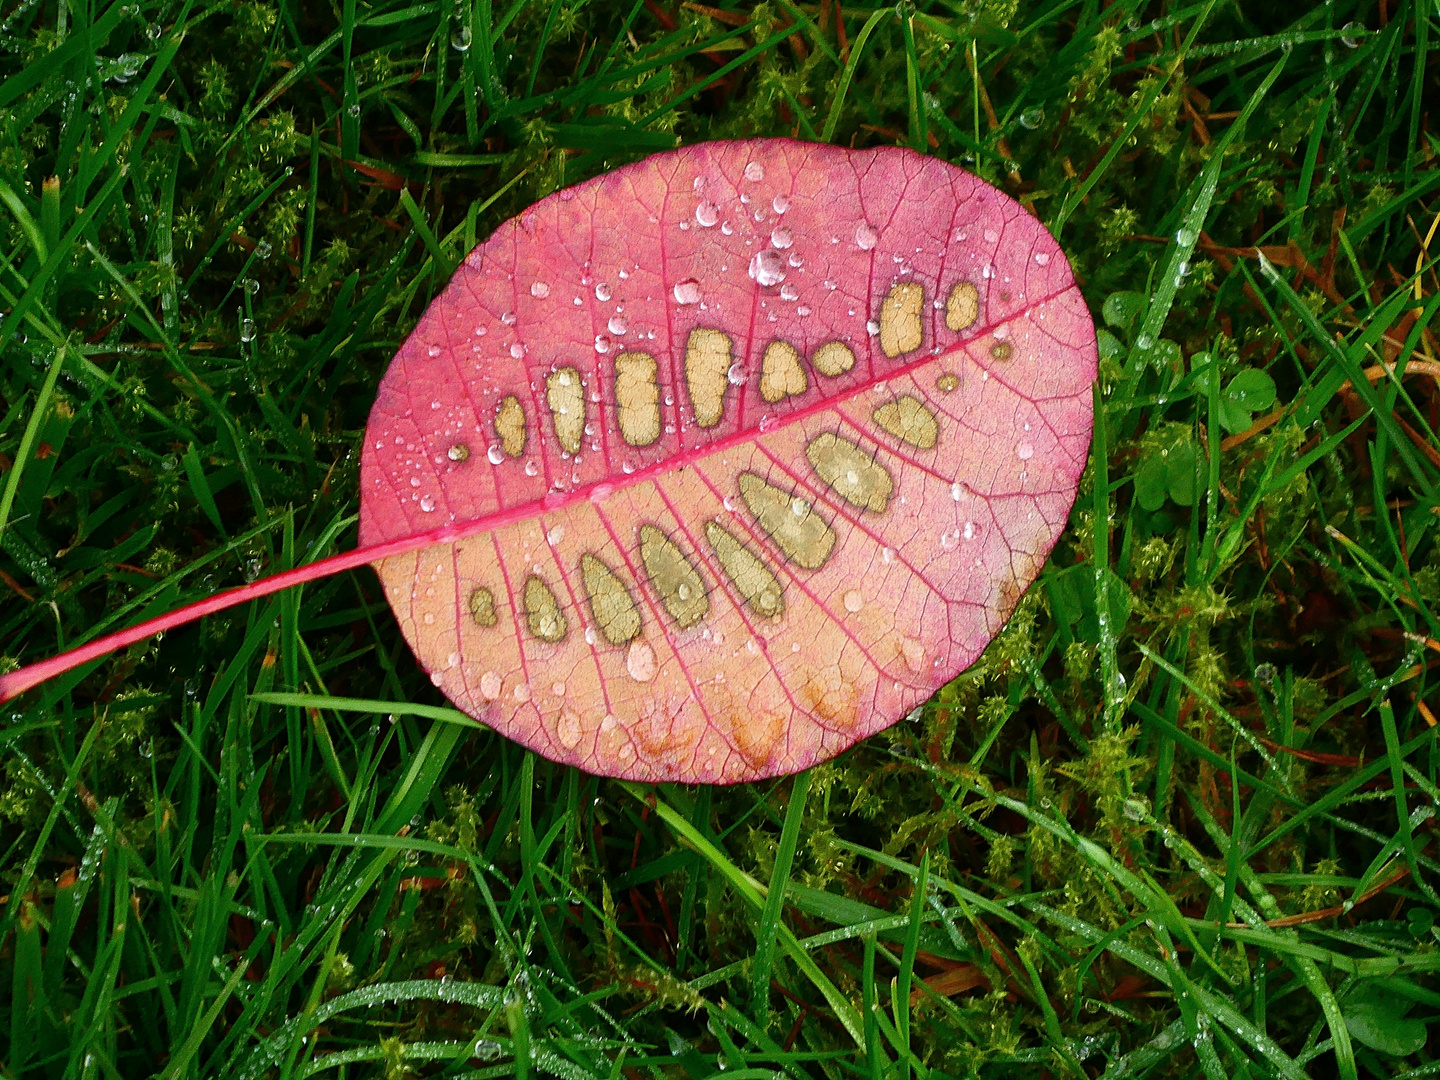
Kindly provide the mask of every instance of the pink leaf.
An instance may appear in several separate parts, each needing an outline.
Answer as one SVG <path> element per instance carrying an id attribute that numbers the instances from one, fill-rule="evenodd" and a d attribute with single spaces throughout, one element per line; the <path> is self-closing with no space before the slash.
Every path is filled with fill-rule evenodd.
<path id="1" fill-rule="evenodd" d="M 474 250 L 398 354 L 379 388 L 362 455 L 361 548 L 219 594 L 0 677 L 0 701 L 164 629 L 367 562 L 374 563 L 407 640 L 436 685 L 465 711 L 548 757 L 600 773 L 642 780 L 733 782 L 797 771 L 896 721 L 980 655 L 1038 572 L 1065 523 L 1090 444 L 1094 327 L 1062 253 L 1041 225 L 1001 192 L 957 168 L 901 149 L 858 151 L 779 140 L 703 144 L 651 158 L 542 200 Z"/>
<path id="2" fill-rule="evenodd" d="M 399 352 L 382 382 L 367 430 L 362 465 L 361 544 L 412 548 L 375 564 L 405 637 L 434 682 L 458 707 L 547 757 L 605 774 L 650 781 L 733 782 L 797 771 L 894 722 L 979 656 L 1037 573 L 1065 523 L 1090 444 L 1094 327 L 1062 253 L 1043 227 L 1008 196 L 956 167 L 900 149 L 858 151 L 779 140 L 701 144 L 651 158 L 543 199 L 474 250 Z"/>

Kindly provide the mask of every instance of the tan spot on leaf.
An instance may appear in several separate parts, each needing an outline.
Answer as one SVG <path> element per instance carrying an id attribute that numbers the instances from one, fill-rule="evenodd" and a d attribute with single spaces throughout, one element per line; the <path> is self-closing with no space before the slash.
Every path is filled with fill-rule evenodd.
<path id="1" fill-rule="evenodd" d="M 917 282 L 902 282 L 892 287 L 882 303 L 879 320 L 881 348 L 887 357 L 894 358 L 920 348 L 923 337 L 921 314 L 923 306 L 923 288 Z"/>
<path id="2" fill-rule="evenodd" d="M 955 391 L 960 386 L 960 380 L 958 376 L 952 373 L 946 373 L 941 375 L 937 378 L 936 385 L 937 389 L 945 393 L 949 393 Z"/>
<path id="3" fill-rule="evenodd" d="M 473 619 L 478 626 L 489 628 L 498 625 L 498 617 L 496 612 L 493 593 L 489 588 L 481 586 L 473 589 L 469 598 L 469 609 Z"/>
<path id="4" fill-rule="evenodd" d="M 652 445 L 661 435 L 661 419 L 657 378 L 657 360 L 649 354 L 642 352 L 624 352 L 615 358 L 615 391 L 618 419 L 622 436 L 629 445 L 639 447 Z"/>
<path id="5" fill-rule="evenodd" d="M 932 449 L 936 444 L 938 437 L 938 426 L 935 415 L 921 402 L 912 396 L 904 395 L 877 407 L 872 414 L 872 418 L 877 425 L 894 437 L 921 449 Z"/>
<path id="6" fill-rule="evenodd" d="M 643 524 L 640 528 L 640 547 L 642 560 L 652 584 L 670 615 L 681 628 L 688 628 L 705 617 L 709 610 L 709 599 L 702 578 L 677 544 L 658 527 Z"/>
<path id="7" fill-rule="evenodd" d="M 622 645 L 630 641 L 640 632 L 641 624 L 640 614 L 626 586 L 607 564 L 593 554 L 587 553 L 581 557 L 582 578 L 593 616 L 605 639 L 612 645 Z"/>
<path id="8" fill-rule="evenodd" d="M 771 619 L 784 613 L 783 589 L 778 579 L 762 559 L 716 521 L 712 520 L 706 523 L 706 536 L 725 574 L 750 607 L 760 616 Z"/>
<path id="9" fill-rule="evenodd" d="M 494 423 L 495 431 L 505 455 L 517 459 L 524 451 L 527 440 L 526 420 L 523 408 L 515 395 L 507 395 L 498 405 Z"/>
<path id="10" fill-rule="evenodd" d="M 817 370 L 828 377 L 837 377 L 849 371 L 855 363 L 855 355 L 849 346 L 838 340 L 822 344 L 811 357 L 811 362 Z"/>
<path id="11" fill-rule="evenodd" d="M 773 403 L 783 400 L 787 396 L 802 394 L 808 389 L 808 379 L 801 363 L 798 351 L 787 342 L 777 340 L 770 343 L 763 354 L 761 379 L 759 385 L 761 396 L 765 401 Z"/>
<path id="12" fill-rule="evenodd" d="M 523 604 L 526 614 L 528 630 L 541 641 L 552 643 L 563 641 L 568 632 L 568 622 L 551 589 L 539 576 L 532 574 L 526 580 L 523 591 Z"/>
<path id="13" fill-rule="evenodd" d="M 731 339 L 724 333 L 716 329 L 698 328 L 691 331 L 687 343 L 685 361 L 685 377 L 696 423 L 701 427 L 712 427 L 718 424 L 723 414 L 724 397 L 729 386 L 729 370 L 732 364 Z"/>
<path id="14" fill-rule="evenodd" d="M 999 361 L 1007 361 L 1013 355 L 1013 347 L 1007 342 L 1000 342 L 993 345 L 990 350 L 990 355 L 995 359 Z"/>
<path id="15" fill-rule="evenodd" d="M 551 373 L 546 379 L 547 401 L 551 413 L 557 438 L 565 452 L 572 454 L 578 453 L 581 449 L 585 422 L 585 403 L 583 379 L 574 367 L 566 367 Z"/>
<path id="16" fill-rule="evenodd" d="M 952 288 L 947 301 L 946 324 L 949 329 L 957 332 L 965 330 L 975 323 L 979 314 L 979 295 L 976 286 L 969 282 L 960 282 Z"/>
<path id="17" fill-rule="evenodd" d="M 785 717 L 767 711 L 747 712 L 735 716 L 731 732 L 731 741 L 735 748 L 752 768 L 759 769 L 765 766 L 782 744 L 786 726 Z"/>
<path id="18" fill-rule="evenodd" d="M 848 730 L 854 727 L 858 718 L 858 692 L 855 686 L 844 679 L 837 667 L 832 667 L 812 674 L 807 680 L 803 692 L 811 713 L 832 729 Z"/>
<path id="19" fill-rule="evenodd" d="M 869 454 L 854 443 L 827 432 L 810 441 L 806 449 L 807 457 L 817 473 L 834 491 L 852 505 L 878 513 L 884 513 L 893 490 L 893 483 L 889 472 Z"/>
<path id="20" fill-rule="evenodd" d="M 806 500 L 772 485 L 754 473 L 742 472 L 738 481 L 742 497 L 760 526 L 775 542 L 789 559 L 805 569 L 818 569 L 828 560 L 835 546 L 836 534 Z"/>

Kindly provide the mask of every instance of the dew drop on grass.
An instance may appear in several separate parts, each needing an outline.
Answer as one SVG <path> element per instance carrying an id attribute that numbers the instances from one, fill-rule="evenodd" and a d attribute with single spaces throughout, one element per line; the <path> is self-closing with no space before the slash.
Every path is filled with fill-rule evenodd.
<path id="1" fill-rule="evenodd" d="M 1037 129 L 1045 119 L 1045 113 L 1043 108 L 1036 106 L 1023 111 L 1019 118 L 1020 125 L 1029 130 Z"/>
<path id="2" fill-rule="evenodd" d="M 462 53 L 468 51 L 471 46 L 472 40 L 472 32 L 468 26 L 462 26 L 451 34 L 451 44 L 453 49 Z"/>

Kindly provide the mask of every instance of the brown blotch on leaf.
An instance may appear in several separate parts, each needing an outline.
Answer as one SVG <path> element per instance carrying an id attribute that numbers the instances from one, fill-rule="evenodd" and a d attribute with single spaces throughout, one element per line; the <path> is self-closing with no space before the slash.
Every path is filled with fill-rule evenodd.
<path id="1" fill-rule="evenodd" d="M 608 565 L 593 554 L 587 553 L 581 557 L 582 577 L 593 616 L 605 639 L 612 645 L 624 645 L 640 634 L 641 616 L 626 586 Z"/>
<path id="2" fill-rule="evenodd" d="M 706 522 L 706 536 L 725 574 L 750 607 L 759 615 L 766 618 L 774 618 L 784 613 L 783 589 L 778 579 L 762 559 L 715 520 Z"/>
<path id="3" fill-rule="evenodd" d="M 731 743 L 752 768 L 759 769 L 767 764 L 781 745 L 787 724 L 785 717 L 775 713 L 745 711 L 737 713 L 732 712 Z"/>
<path id="4" fill-rule="evenodd" d="M 738 479 L 741 495 L 757 522 L 790 560 L 803 568 L 813 570 L 822 567 L 832 554 L 836 541 L 836 533 L 805 499 L 772 485 L 755 473 L 743 472 Z"/>
<path id="5" fill-rule="evenodd" d="M 990 355 L 998 361 L 1006 361 L 1010 359 L 1013 353 L 1013 347 L 1007 342 L 1001 342 L 993 345 L 990 350 Z"/>
<path id="6" fill-rule="evenodd" d="M 705 617 L 709 610 L 709 598 L 702 578 L 677 544 L 657 526 L 647 524 L 640 527 L 640 550 L 642 561 L 652 584 L 669 614 L 682 629 L 690 627 Z"/>
<path id="7" fill-rule="evenodd" d="M 931 449 L 936 445 L 938 437 L 938 424 L 935 416 L 921 401 L 906 394 L 878 407 L 872 412 L 872 418 L 877 425 L 894 437 L 921 449 Z"/>
<path id="8" fill-rule="evenodd" d="M 852 505 L 878 513 L 885 512 L 894 487 L 890 473 L 868 453 L 857 445 L 832 433 L 826 432 L 811 440 L 806 447 L 807 458 L 818 475 L 838 494 Z"/>
<path id="9" fill-rule="evenodd" d="M 493 593 L 489 588 L 481 586 L 473 589 L 469 597 L 469 610 L 475 623 L 479 626 L 485 628 L 494 628 L 498 623 L 498 616 L 496 611 Z"/>
<path id="10" fill-rule="evenodd" d="M 759 387 L 763 400 L 770 403 L 776 403 L 788 396 L 803 394 L 808 388 L 808 379 L 801 363 L 798 351 L 788 342 L 775 340 L 766 347 L 762 360 L 762 370 Z"/>
<path id="11" fill-rule="evenodd" d="M 634 351 L 622 353 L 615 358 L 615 392 L 618 421 L 623 439 L 631 446 L 641 447 L 653 444 L 661 435 L 661 420 L 656 359 L 648 353 Z"/>
<path id="12" fill-rule="evenodd" d="M 880 330 L 879 337 L 882 350 L 889 359 L 920 349 L 923 339 L 921 313 L 923 306 L 923 288 L 919 283 L 903 282 L 892 287 L 882 303 L 879 321 Z"/>
<path id="13" fill-rule="evenodd" d="M 568 632 L 568 622 L 549 586 L 537 575 L 531 574 L 526 580 L 523 591 L 523 603 L 526 615 L 528 629 L 536 638 L 549 643 L 556 643 L 564 640 Z"/>
<path id="14" fill-rule="evenodd" d="M 729 387 L 729 370 L 732 364 L 731 341 L 729 336 L 717 329 L 697 328 L 692 330 L 687 341 L 685 361 L 685 377 L 696 424 L 707 429 L 718 424 L 723 414 L 724 397 Z"/>
<path id="15" fill-rule="evenodd" d="M 509 458 L 518 458 L 524 451 L 527 440 L 527 427 L 523 408 L 516 396 L 509 395 L 502 399 L 497 408 L 494 424 L 496 434 L 499 439 L 502 450 Z"/>
<path id="16" fill-rule="evenodd" d="M 855 363 L 855 355 L 849 346 L 838 340 L 822 344 L 811 357 L 811 364 L 826 377 L 837 377 L 849 371 Z"/>
<path id="17" fill-rule="evenodd" d="M 950 330 L 958 332 L 967 329 L 977 321 L 979 313 L 979 294 L 975 285 L 969 282 L 961 282 L 953 287 L 947 300 L 946 325 Z"/>
<path id="18" fill-rule="evenodd" d="M 546 380 L 547 398 L 557 438 L 566 453 L 575 454 L 581 450 L 584 431 L 586 409 L 583 379 L 574 367 L 566 367 L 551 373 Z"/>

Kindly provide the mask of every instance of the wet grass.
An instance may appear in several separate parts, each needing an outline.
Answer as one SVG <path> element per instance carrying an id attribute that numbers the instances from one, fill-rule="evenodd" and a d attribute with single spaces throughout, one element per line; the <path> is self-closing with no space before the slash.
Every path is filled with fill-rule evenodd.
<path id="1" fill-rule="evenodd" d="M 1440 1072 L 1426 1025 L 1438 1016 L 1435 687 L 1440 654 L 1440 360 L 1435 334 L 1437 10 L 1410 0 L 1313 4 L 928 2 L 897 7 L 593 2 L 9 3 L 0 13 L 0 640 L 9 663 L 31 660 L 244 580 L 354 545 L 358 442 L 380 373 L 405 333 L 475 240 L 541 195 L 676 142 L 772 133 L 859 146 L 903 143 L 970 167 L 1019 198 L 1061 238 L 1103 331 L 1095 454 L 1065 538 L 1001 638 L 913 719 L 797 779 L 725 789 L 642 788 L 564 770 L 457 720 L 410 657 L 368 570 L 280 595 L 143 644 L 26 695 L 0 719 L 0 1060 L 6 1077 L 373 1076 L 761 1078 L 1422 1076 Z"/>

